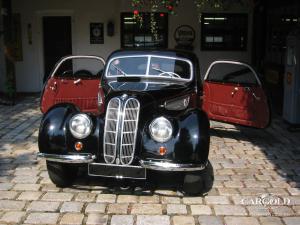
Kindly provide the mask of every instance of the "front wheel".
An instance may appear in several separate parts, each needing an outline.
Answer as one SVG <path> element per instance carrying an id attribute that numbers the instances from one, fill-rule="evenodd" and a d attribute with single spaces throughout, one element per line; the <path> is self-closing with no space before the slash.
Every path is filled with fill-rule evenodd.
<path id="1" fill-rule="evenodd" d="M 209 161 L 207 166 L 204 170 L 196 172 L 188 173 L 184 176 L 183 190 L 186 194 L 191 195 L 203 195 L 209 191 L 212 187 L 214 179 L 213 170 L 212 166 Z"/>
<path id="2" fill-rule="evenodd" d="M 77 175 L 78 168 L 70 165 L 68 164 L 56 162 L 48 161 L 46 161 L 47 167 L 48 172 L 50 180 L 58 187 L 66 187 L 72 184 L 75 179 Z"/>

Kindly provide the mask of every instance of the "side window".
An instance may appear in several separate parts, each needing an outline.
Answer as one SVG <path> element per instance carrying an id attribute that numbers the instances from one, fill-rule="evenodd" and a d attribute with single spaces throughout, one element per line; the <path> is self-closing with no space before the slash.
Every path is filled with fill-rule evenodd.
<path id="1" fill-rule="evenodd" d="M 207 81 L 226 83 L 242 84 L 253 85 L 257 85 L 258 83 L 256 76 L 248 66 L 230 63 L 218 63 L 214 65 L 213 65 L 208 74 Z"/>
<path id="2" fill-rule="evenodd" d="M 87 78 L 91 79 L 95 78 L 100 78 L 103 72 L 103 63 L 97 59 L 95 58 L 72 58 L 63 62 L 56 71 L 54 75 L 54 76 L 58 77 L 67 78 Z"/>

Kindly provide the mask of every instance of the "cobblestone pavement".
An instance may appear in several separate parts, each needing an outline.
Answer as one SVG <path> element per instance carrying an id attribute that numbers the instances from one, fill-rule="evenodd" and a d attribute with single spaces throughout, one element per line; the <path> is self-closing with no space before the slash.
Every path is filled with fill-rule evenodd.
<path id="1" fill-rule="evenodd" d="M 175 190 L 157 187 L 149 190 L 136 188 L 125 190 L 116 188 L 112 185 L 102 185 L 98 181 L 95 185 L 91 185 L 95 180 L 80 181 L 72 187 L 63 189 L 56 188 L 49 180 L 44 161 L 36 159 L 38 128 L 41 115 L 38 106 L 38 98 L 28 97 L 14 107 L 0 106 L 0 224 L 85 224 L 142 225 L 194 225 L 256 225 L 260 224 L 271 225 L 300 225 L 300 137 L 299 133 L 292 133 L 288 132 L 284 123 L 278 119 L 274 120 L 270 128 L 263 130 L 236 127 L 214 122 L 212 124 L 212 132 L 211 149 L 209 158 L 214 170 L 214 183 L 212 188 L 205 197 L 188 197 Z"/>

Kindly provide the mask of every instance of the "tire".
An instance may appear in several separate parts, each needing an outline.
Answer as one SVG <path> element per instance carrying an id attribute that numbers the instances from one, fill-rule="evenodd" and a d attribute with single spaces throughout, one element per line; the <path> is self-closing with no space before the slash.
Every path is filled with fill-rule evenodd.
<path id="1" fill-rule="evenodd" d="M 188 195 L 203 195 L 209 191 L 212 187 L 214 178 L 213 173 L 213 169 L 209 161 L 207 166 L 204 170 L 191 173 L 187 173 L 184 178 L 183 187 L 183 191 Z"/>
<path id="2" fill-rule="evenodd" d="M 67 187 L 71 185 L 76 178 L 77 174 L 78 168 L 70 165 L 68 164 L 61 163 L 49 161 L 46 161 L 47 167 L 48 172 L 50 180 L 58 187 Z"/>

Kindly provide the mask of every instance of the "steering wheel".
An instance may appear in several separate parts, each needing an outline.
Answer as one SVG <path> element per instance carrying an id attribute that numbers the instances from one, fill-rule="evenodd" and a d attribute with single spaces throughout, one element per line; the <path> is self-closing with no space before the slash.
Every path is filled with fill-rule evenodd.
<path id="1" fill-rule="evenodd" d="M 71 77 L 73 75 L 73 71 L 71 70 L 67 70 L 65 71 L 60 75 L 62 76 L 66 76 Z"/>
<path id="2" fill-rule="evenodd" d="M 86 70 L 79 70 L 74 73 L 74 77 L 82 77 L 80 76 L 87 77 L 92 77 L 93 75 L 90 71 Z"/>

